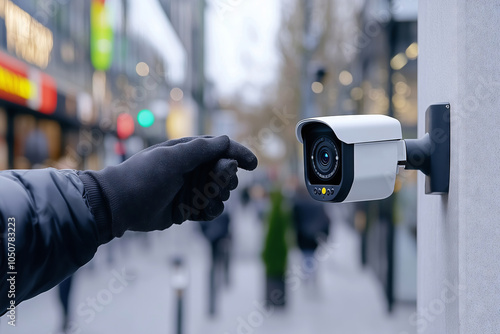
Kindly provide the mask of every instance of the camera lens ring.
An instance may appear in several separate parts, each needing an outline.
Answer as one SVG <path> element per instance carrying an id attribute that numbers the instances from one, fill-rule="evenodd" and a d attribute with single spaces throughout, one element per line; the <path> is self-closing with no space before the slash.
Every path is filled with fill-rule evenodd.
<path id="1" fill-rule="evenodd" d="M 313 168 L 315 175 L 322 180 L 328 180 L 332 178 L 336 173 L 338 169 L 339 161 L 339 156 L 337 147 L 335 143 L 330 139 L 326 137 L 320 137 L 314 142 L 313 147 L 311 153 L 311 164 Z"/>

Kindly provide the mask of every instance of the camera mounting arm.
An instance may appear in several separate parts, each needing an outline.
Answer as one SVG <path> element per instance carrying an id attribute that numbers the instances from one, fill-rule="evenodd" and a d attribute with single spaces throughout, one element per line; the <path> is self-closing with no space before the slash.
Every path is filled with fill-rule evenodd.
<path id="1" fill-rule="evenodd" d="M 406 139 L 402 141 L 406 149 L 402 151 L 406 153 L 403 161 L 400 157 L 399 165 L 403 165 L 407 170 L 421 170 L 426 176 L 425 194 L 444 194 L 448 193 L 449 187 L 450 161 L 450 103 L 430 105 L 426 112 L 426 134 L 421 139 Z"/>

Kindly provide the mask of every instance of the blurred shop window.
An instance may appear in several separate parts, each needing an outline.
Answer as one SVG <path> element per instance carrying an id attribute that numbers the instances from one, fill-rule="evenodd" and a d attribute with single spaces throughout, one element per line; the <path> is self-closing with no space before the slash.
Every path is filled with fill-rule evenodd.
<path id="1" fill-rule="evenodd" d="M 59 169 L 83 169 L 83 160 L 82 156 L 78 152 L 78 145 L 80 141 L 78 131 L 63 131 L 63 138 L 64 148 L 62 149 L 60 159 L 52 161 L 50 166 Z"/>
<path id="2" fill-rule="evenodd" d="M 8 146 L 6 141 L 7 127 L 7 115 L 4 109 L 0 107 L 0 170 L 4 170 L 8 168 Z"/>
<path id="3" fill-rule="evenodd" d="M 62 141 L 61 132 L 61 128 L 58 122 L 48 120 L 39 120 L 39 129 L 47 136 L 48 140 L 49 158 L 52 160 L 57 160 L 61 155 L 61 139 Z"/>
<path id="4" fill-rule="evenodd" d="M 24 152 L 25 142 L 28 134 L 35 130 L 36 125 L 36 121 L 35 117 L 28 115 L 17 115 L 14 119 L 14 169 L 27 169 L 31 168 L 29 160 L 25 156 Z"/>
<path id="5" fill-rule="evenodd" d="M 87 159 L 86 165 L 87 169 L 95 170 L 99 170 L 101 166 L 101 162 L 99 156 L 95 154 L 91 154 Z"/>

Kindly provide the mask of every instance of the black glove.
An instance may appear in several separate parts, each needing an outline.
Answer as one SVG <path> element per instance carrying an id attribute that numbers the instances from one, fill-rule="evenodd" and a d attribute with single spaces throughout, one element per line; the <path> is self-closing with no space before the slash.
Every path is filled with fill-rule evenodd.
<path id="1" fill-rule="evenodd" d="M 211 220 L 221 214 L 224 208 L 223 202 L 229 198 L 229 192 L 237 187 L 238 181 L 236 174 L 238 167 L 251 171 L 257 167 L 257 159 L 253 153 L 243 146 L 225 136 L 219 137 L 194 137 L 171 140 L 148 148 L 138 153 L 119 165 L 108 167 L 100 171 L 87 171 L 79 172 L 79 176 L 84 185 L 90 207 L 98 226 L 100 244 L 105 243 L 113 238 L 122 236 L 126 230 L 141 231 L 163 230 L 174 224 L 179 224 L 186 220 Z"/>

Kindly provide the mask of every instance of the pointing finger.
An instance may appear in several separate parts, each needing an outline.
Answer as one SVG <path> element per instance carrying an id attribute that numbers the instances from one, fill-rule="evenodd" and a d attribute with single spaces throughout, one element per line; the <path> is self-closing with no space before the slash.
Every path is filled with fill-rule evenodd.
<path id="1" fill-rule="evenodd" d="M 237 161 L 239 167 L 249 171 L 254 170 L 257 166 L 258 162 L 257 158 L 249 149 L 235 141 L 231 140 L 227 152 L 224 157 L 228 158 L 233 159 Z"/>

